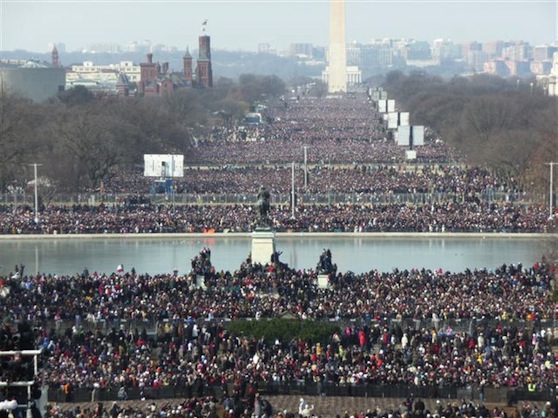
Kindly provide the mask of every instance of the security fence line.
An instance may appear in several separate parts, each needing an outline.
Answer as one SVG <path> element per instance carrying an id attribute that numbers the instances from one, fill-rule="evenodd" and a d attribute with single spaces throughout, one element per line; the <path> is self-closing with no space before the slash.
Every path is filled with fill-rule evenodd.
<path id="1" fill-rule="evenodd" d="M 464 388 L 450 387 L 398 385 L 380 384 L 341 384 L 329 382 L 319 383 L 301 380 L 293 382 L 255 382 L 257 392 L 265 396 L 282 395 L 315 396 L 341 396 L 373 398 L 401 398 L 444 399 L 448 400 L 463 399 L 491 403 L 506 403 L 510 405 L 520 401 L 543 402 L 553 400 L 555 395 L 554 390 L 550 389 L 540 389 L 530 390 L 526 388 L 490 388 L 468 387 Z M 211 396 L 221 399 L 227 395 L 234 395 L 238 389 L 232 382 L 225 385 L 208 385 L 204 383 L 196 385 L 169 385 L 156 388 L 150 387 L 110 388 L 90 387 L 64 388 L 64 386 L 48 388 L 48 402 L 88 402 L 185 398 Z"/>
<path id="2" fill-rule="evenodd" d="M 145 193 L 140 195 L 127 193 L 115 194 L 84 193 L 80 194 L 60 194 L 43 203 L 52 204 L 78 204 L 97 205 L 102 203 L 107 204 L 127 204 L 131 195 L 136 198 L 140 196 L 145 200 L 155 204 L 198 205 L 218 205 L 241 204 L 253 205 L 257 202 L 255 193 L 251 194 L 192 194 L 188 193 L 154 194 Z M 326 205 L 349 204 L 371 205 L 406 204 L 432 204 L 446 202 L 465 202 L 466 196 L 462 193 L 334 193 L 319 194 L 309 193 L 295 193 L 297 205 Z M 510 202 L 516 204 L 532 204 L 533 198 L 525 193 L 509 193 L 493 191 L 487 191 L 476 196 L 481 201 L 490 203 L 495 202 Z M 0 195 L 1 199 L 0 204 L 9 205 L 34 205 L 34 197 L 32 193 L 18 194 L 5 193 Z M 272 205 L 290 205 L 292 198 L 291 193 L 273 193 Z"/>

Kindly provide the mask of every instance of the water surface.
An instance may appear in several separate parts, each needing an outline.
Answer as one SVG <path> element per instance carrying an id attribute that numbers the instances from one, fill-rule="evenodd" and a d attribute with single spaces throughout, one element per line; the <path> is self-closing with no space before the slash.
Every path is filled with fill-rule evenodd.
<path id="1" fill-rule="evenodd" d="M 442 269 L 446 271 L 462 271 L 466 268 L 485 268 L 492 269 L 506 263 L 521 263 L 531 265 L 540 259 L 548 247 L 548 240 L 529 238 L 480 238 L 441 238 L 356 236 L 277 236 L 276 247 L 281 253 L 280 260 L 298 269 L 315 268 L 321 254 L 325 248 L 329 248 L 340 272 L 350 270 L 357 273 L 373 270 L 390 271 L 394 268 L 405 269 L 415 268 Z M 91 272 L 95 271 L 109 273 L 114 272 L 119 264 L 123 264 L 126 270 L 134 267 L 137 271 L 151 274 L 172 272 L 175 268 L 183 275 L 190 270 L 190 262 L 204 247 L 211 248 L 213 265 L 219 270 L 235 270 L 251 251 L 251 237 L 220 236 L 194 237 L 166 238 L 67 238 L 7 240 L 0 240 L 0 273 L 5 274 L 13 271 L 16 263 L 25 263 L 27 273 L 45 272 L 56 274 L 68 274 L 81 273 L 85 267 Z"/>

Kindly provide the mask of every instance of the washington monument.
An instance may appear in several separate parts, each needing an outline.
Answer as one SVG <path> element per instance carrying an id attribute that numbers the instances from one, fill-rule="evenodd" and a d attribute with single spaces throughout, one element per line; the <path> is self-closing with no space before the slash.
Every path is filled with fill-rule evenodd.
<path id="1" fill-rule="evenodd" d="M 344 0 L 330 0 L 330 12 L 329 61 L 328 92 L 333 93 L 346 92 L 347 88 L 346 48 L 345 35 L 345 4 Z"/>

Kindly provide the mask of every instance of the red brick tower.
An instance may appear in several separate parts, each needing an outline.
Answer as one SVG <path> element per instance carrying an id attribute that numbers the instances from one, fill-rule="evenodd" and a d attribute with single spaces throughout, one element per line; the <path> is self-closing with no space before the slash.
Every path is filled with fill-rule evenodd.
<path id="1" fill-rule="evenodd" d="M 187 48 L 184 56 L 183 57 L 183 69 L 185 81 L 190 85 L 192 84 L 192 80 L 193 72 L 192 57 L 189 51 L 189 48 Z"/>
<path id="2" fill-rule="evenodd" d="M 140 81 L 138 85 L 138 92 L 147 96 L 154 95 L 158 94 L 157 84 L 158 70 L 157 64 L 153 63 L 153 54 L 148 52 L 147 57 L 147 63 L 140 63 Z"/>
<path id="3" fill-rule="evenodd" d="M 199 37 L 199 56 L 202 57 L 202 56 L 209 60 L 211 60 L 211 59 L 210 36 L 206 35 L 203 35 Z"/>
<path id="4" fill-rule="evenodd" d="M 196 81 L 199 86 L 205 88 L 212 88 L 212 75 L 211 60 L 210 37 L 207 35 L 203 35 L 199 37 L 199 54 L 196 65 Z"/>

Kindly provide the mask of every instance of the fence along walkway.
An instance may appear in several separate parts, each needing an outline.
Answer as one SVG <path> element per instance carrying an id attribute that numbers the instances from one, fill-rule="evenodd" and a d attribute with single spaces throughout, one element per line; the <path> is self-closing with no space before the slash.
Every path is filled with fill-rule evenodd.
<path id="1" fill-rule="evenodd" d="M 481 391 L 477 388 L 460 388 L 416 387 L 397 385 L 349 384 L 327 384 L 323 385 L 313 382 L 298 381 L 290 383 L 274 383 L 258 382 L 257 391 L 265 396 L 295 396 L 346 397 L 388 399 L 405 399 L 410 397 L 428 399 L 458 400 L 462 399 L 475 401 L 510 405 L 521 401 L 544 402 L 553 400 L 555 395 L 552 389 L 530 391 L 522 388 L 486 388 Z M 211 396 L 222 399 L 224 395 L 222 385 L 201 385 L 192 387 L 180 386 L 165 386 L 158 388 L 127 388 L 124 397 L 118 388 L 73 388 L 66 394 L 62 387 L 52 387 L 48 389 L 48 402 L 68 402 L 77 403 L 84 402 L 165 399 L 172 399 Z M 227 394 L 234 394 L 234 383 L 227 383 Z"/>
<path id="2" fill-rule="evenodd" d="M 332 193 L 304 193 L 296 191 L 297 204 L 303 205 L 368 204 L 384 205 L 396 203 L 428 204 L 448 201 L 461 202 L 465 196 L 461 193 Z M 256 203 L 256 193 L 246 194 L 192 194 L 188 193 L 158 194 L 153 195 L 146 193 L 141 196 L 155 204 L 202 205 L 216 205 L 245 204 L 252 205 Z M 83 204 L 96 205 L 101 203 L 110 204 L 122 203 L 126 202 L 130 194 L 113 194 L 84 193 L 75 195 L 59 194 L 46 203 L 55 204 Z M 478 195 L 480 200 L 486 202 L 514 202 L 518 204 L 530 204 L 530 197 L 523 193 L 510 193 L 491 191 Z M 0 195 L 0 204 L 13 205 L 34 205 L 34 198 L 32 193 L 18 194 L 5 193 Z M 273 204 L 289 205 L 292 197 L 290 193 L 278 193 L 273 195 Z"/>

